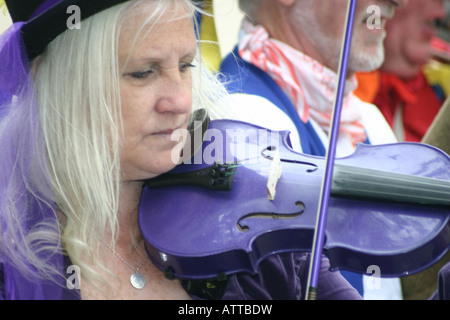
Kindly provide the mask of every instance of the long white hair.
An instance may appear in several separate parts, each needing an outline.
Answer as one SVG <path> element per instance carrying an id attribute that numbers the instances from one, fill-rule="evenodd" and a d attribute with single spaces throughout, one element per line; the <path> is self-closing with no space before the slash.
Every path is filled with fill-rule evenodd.
<path id="1" fill-rule="evenodd" d="M 25 274 L 30 271 L 28 264 L 35 266 L 33 272 L 49 279 L 62 272 L 38 254 L 44 250 L 51 252 L 67 253 L 73 264 L 79 266 L 86 281 L 94 283 L 97 276 L 91 263 L 106 270 L 99 258 L 98 241 L 111 233 L 110 243 L 114 243 L 118 225 L 117 216 L 120 188 L 120 175 L 119 146 L 122 129 L 119 82 L 118 49 L 118 38 L 124 19 L 135 7 L 147 1 L 154 9 L 142 28 L 142 32 L 149 32 L 171 5 L 184 6 L 188 16 L 193 18 L 198 9 L 190 0 L 136 0 L 120 4 L 82 21 L 80 30 L 67 30 L 50 43 L 43 54 L 32 62 L 34 93 L 26 92 L 15 100 L 16 110 L 25 110 L 5 117 L 9 129 L 14 130 L 23 142 L 14 146 L 18 158 L 32 154 L 31 165 L 24 174 L 22 166 L 16 166 L 9 175 L 22 180 L 27 190 L 28 198 L 52 209 L 54 217 L 53 221 L 27 231 L 19 212 L 21 207 L 15 198 L 13 182 L 7 185 L 0 200 L 2 224 L 2 232 L 8 232 L 9 242 L 1 241 L 1 252 L 14 266 Z M 201 62 L 199 52 L 196 63 L 201 67 L 193 69 L 193 105 L 197 108 L 210 108 L 225 92 L 222 86 Z M 37 100 L 37 117 L 26 119 L 30 103 Z M 24 137 L 21 128 L 35 126 L 34 133 Z M 27 150 L 31 145 L 35 150 L 31 153 Z M 31 123 L 38 118 L 39 124 Z"/>

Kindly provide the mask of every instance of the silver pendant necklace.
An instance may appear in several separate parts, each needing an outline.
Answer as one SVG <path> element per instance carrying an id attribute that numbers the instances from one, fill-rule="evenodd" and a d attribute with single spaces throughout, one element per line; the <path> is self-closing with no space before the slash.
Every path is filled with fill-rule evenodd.
<path id="1" fill-rule="evenodd" d="M 143 266 L 146 261 L 145 259 L 140 265 L 136 267 L 127 262 L 124 258 L 123 258 L 111 247 L 108 244 L 104 243 L 114 254 L 128 266 L 136 272 L 130 276 L 130 282 L 133 287 L 137 289 L 141 289 L 145 287 L 146 281 L 145 277 L 139 272 L 139 269 Z"/>

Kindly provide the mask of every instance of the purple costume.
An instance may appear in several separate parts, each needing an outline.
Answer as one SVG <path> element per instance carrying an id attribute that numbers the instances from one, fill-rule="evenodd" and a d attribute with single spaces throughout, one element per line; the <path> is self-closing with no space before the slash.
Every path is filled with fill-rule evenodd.
<path id="1" fill-rule="evenodd" d="M 295 300 L 302 299 L 305 291 L 309 254 L 292 254 L 275 255 L 261 263 L 258 274 L 254 275 L 246 274 L 230 275 L 223 295 L 220 299 L 227 300 Z M 59 284 L 51 282 L 40 281 L 36 279 L 28 280 L 8 265 L 1 265 L 0 270 L 0 299 L 41 300 L 80 299 L 80 293 L 75 289 L 68 289 L 64 279 L 60 279 Z M 328 271 L 329 264 L 327 259 L 323 259 L 321 276 L 319 286 L 318 299 L 345 300 L 361 299 L 358 293 L 340 276 L 339 272 L 332 272 Z M 63 258 L 66 266 L 70 265 L 70 261 Z M 192 299 L 201 299 L 194 294 L 191 294 Z M 447 295 L 450 289 L 447 287 Z M 68 277 L 72 274 L 68 273 Z"/>
<path id="2" fill-rule="evenodd" d="M 224 294 L 220 299 L 227 300 L 291 300 L 302 299 L 305 291 L 309 254 L 302 254 L 290 253 L 272 256 L 261 263 L 258 274 L 254 275 L 246 274 L 230 275 Z M 69 289 L 65 283 L 65 279 L 61 279 L 60 284 L 41 281 L 34 279 L 28 280 L 7 265 L 0 265 L 0 299 L 22 299 L 27 300 L 32 299 L 41 300 L 80 299 L 79 291 L 73 289 Z M 338 272 L 330 272 L 328 259 L 323 259 L 319 282 L 318 295 L 318 300 L 347 300 L 362 299 L 359 295 Z M 439 290 L 432 295 L 431 299 L 450 300 L 450 262 L 440 270 L 439 277 Z M 70 265 L 70 261 L 61 257 L 55 259 L 63 259 L 66 266 Z M 191 293 L 192 299 L 200 298 Z"/>
<path id="3" fill-rule="evenodd" d="M 0 122 L 10 112 L 7 108 L 11 103 L 12 98 L 22 86 L 26 87 L 29 72 L 28 59 L 34 58 L 44 50 L 48 42 L 66 29 L 66 18 L 55 21 L 65 10 L 69 1 L 56 0 L 30 1 L 27 8 L 24 1 L 7 1 L 9 9 L 14 8 L 20 15 L 14 16 L 15 25 L 3 35 L 0 44 L 1 61 L 0 66 Z M 218 298 L 235 300 L 254 299 L 274 299 L 279 300 L 302 299 L 305 293 L 309 254 L 301 253 L 285 253 L 269 257 L 261 263 L 257 275 L 237 274 L 229 277 L 222 293 Z M 0 300 L 42 300 L 81 299 L 80 292 L 76 289 L 69 289 L 68 281 L 72 273 L 68 271 L 72 263 L 64 254 L 50 254 L 45 252 L 40 256 L 56 266 L 61 273 L 61 277 L 56 277 L 53 281 L 40 279 L 35 276 L 26 277 L 17 270 L 4 255 L 0 257 Z M 339 273 L 329 271 L 329 259 L 323 259 L 319 281 L 318 299 L 362 299 L 359 295 Z M 21 210 L 21 223 L 27 223 L 29 228 L 54 217 L 54 209 L 43 206 L 39 203 L 30 203 L 25 190 L 25 186 L 19 185 L 18 189 L 23 188 L 22 199 L 15 199 L 33 210 Z M 83 17 L 86 17 L 125 0 L 100 0 L 98 1 L 78 1 L 79 6 L 84 5 Z M 439 281 L 439 291 L 432 298 L 450 299 L 450 264 L 441 270 Z M 11 240 L 6 237 L 11 232 L 0 214 L 2 245 Z M 2 150 L 13 150 L 14 135 L 9 141 L 4 135 Z M 11 153 L 10 167 L 2 166 L 3 173 L 16 166 L 16 155 Z M 39 123 L 35 105 L 30 105 L 33 123 Z M 197 299 L 202 298 L 191 293 L 192 298 Z M 53 23 L 41 23 L 46 19 Z M 18 110 L 25 113 L 29 110 Z M 26 161 L 22 166 L 27 167 Z M 34 270 L 30 264 L 30 271 Z M 15 226 L 9 226 L 11 230 Z"/>

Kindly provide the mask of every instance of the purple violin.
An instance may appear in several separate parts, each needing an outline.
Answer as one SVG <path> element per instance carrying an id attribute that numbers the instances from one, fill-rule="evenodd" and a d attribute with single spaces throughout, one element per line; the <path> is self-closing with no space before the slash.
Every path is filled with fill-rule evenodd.
<path id="1" fill-rule="evenodd" d="M 256 272 L 258 264 L 269 255 L 289 251 L 311 251 L 326 160 L 322 157 L 310 156 L 295 152 L 289 147 L 289 132 L 275 132 L 242 122 L 227 120 L 210 121 L 204 136 L 203 144 L 189 162 L 177 166 L 173 171 L 146 182 L 142 195 L 139 211 L 139 224 L 151 260 L 161 269 L 179 278 L 192 279 L 205 279 L 238 272 Z M 380 268 L 382 277 L 401 276 L 421 271 L 440 259 L 448 251 L 450 240 L 450 156 L 433 147 L 412 142 L 376 146 L 359 145 L 353 155 L 335 161 L 323 251 L 329 256 L 332 268 L 364 273 L 373 265 Z"/>
<path id="2" fill-rule="evenodd" d="M 443 152 L 427 145 L 407 143 L 378 146 L 359 145 L 352 156 L 336 160 L 335 155 L 342 103 L 357 0 L 349 0 L 333 117 L 327 154 L 325 158 L 309 156 L 294 152 L 289 145 L 288 132 L 274 132 L 242 122 L 219 120 L 202 127 L 202 147 L 194 153 L 190 164 L 182 164 L 169 173 L 146 182 L 142 195 L 139 211 L 139 223 L 149 256 L 156 266 L 173 276 L 186 279 L 206 279 L 239 272 L 256 272 L 259 263 L 271 254 L 293 251 L 312 251 L 306 297 L 315 300 L 322 252 L 329 256 L 332 268 L 370 274 L 371 267 L 376 266 L 384 277 L 406 275 L 421 271 L 439 260 L 448 251 L 450 240 L 450 157 Z"/>

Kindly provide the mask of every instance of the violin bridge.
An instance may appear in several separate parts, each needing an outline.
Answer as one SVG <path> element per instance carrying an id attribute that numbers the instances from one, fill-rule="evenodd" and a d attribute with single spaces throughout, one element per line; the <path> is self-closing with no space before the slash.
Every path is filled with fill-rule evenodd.
<path id="1" fill-rule="evenodd" d="M 273 157 L 269 175 L 267 185 L 267 192 L 268 198 L 271 202 L 275 199 L 276 189 L 277 184 L 280 178 L 282 173 L 281 162 L 280 156 L 278 152 L 276 152 Z"/>

